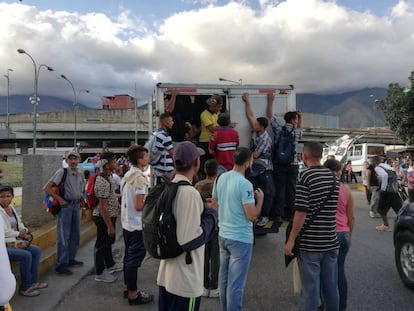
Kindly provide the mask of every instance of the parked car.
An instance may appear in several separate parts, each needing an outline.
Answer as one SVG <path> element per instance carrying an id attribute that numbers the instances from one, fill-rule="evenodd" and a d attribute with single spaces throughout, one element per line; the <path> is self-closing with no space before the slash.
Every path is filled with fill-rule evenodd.
<path id="1" fill-rule="evenodd" d="M 406 200 L 399 212 L 395 221 L 394 230 L 394 234 L 395 262 L 400 277 L 405 286 L 414 290 L 414 202 L 410 202 Z"/>
<path id="2" fill-rule="evenodd" d="M 89 170 L 92 175 L 95 171 L 95 166 L 93 162 L 92 161 L 92 157 L 88 157 L 82 162 L 77 165 L 78 169 L 82 172 L 86 170 Z"/>

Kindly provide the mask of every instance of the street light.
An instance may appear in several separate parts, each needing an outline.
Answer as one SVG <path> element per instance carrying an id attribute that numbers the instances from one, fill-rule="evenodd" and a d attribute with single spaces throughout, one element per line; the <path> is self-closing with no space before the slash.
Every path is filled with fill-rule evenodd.
<path id="1" fill-rule="evenodd" d="M 10 91 L 10 72 L 11 72 L 14 70 L 9 68 L 7 71 L 7 74 L 3 76 L 7 79 L 7 90 L 6 107 L 6 127 L 9 132 L 10 128 L 10 107 L 9 103 Z"/>
<path id="2" fill-rule="evenodd" d="M 77 94 L 75 107 L 74 108 L 74 144 L 76 149 L 77 147 L 77 138 L 76 134 L 77 132 L 77 112 L 78 106 L 79 96 L 81 92 L 84 92 L 89 94 L 91 92 L 87 89 L 80 89 Z"/>
<path id="3" fill-rule="evenodd" d="M 82 91 L 87 93 L 91 92 L 87 89 L 80 89 L 76 94 L 75 88 L 73 84 L 65 75 L 61 74 L 61 77 L 64 79 L 71 85 L 74 95 L 73 111 L 74 115 L 74 148 L 78 149 L 77 148 L 77 108 L 78 100 L 79 96 Z"/>
<path id="4" fill-rule="evenodd" d="M 380 101 L 377 99 L 376 98 L 373 102 L 373 125 L 374 129 L 376 125 L 376 103 Z M 372 100 L 374 96 L 375 95 L 371 94 L 369 96 Z"/>
<path id="5" fill-rule="evenodd" d="M 220 81 L 225 82 L 229 82 L 234 83 L 240 85 L 242 85 L 242 80 L 241 78 L 237 81 L 226 79 L 221 77 L 217 79 Z"/>
<path id="6" fill-rule="evenodd" d="M 38 96 L 38 82 L 40 70 L 43 67 L 47 69 L 49 71 L 53 71 L 53 68 L 50 67 L 45 64 L 41 64 L 40 66 L 37 66 L 37 64 L 31 55 L 28 53 L 23 49 L 18 49 L 17 52 L 21 54 L 25 54 L 32 60 L 34 67 L 34 96 L 29 98 L 34 107 L 33 126 L 33 154 L 36 154 L 37 140 L 36 142 L 37 122 L 37 108 L 39 99 Z"/>

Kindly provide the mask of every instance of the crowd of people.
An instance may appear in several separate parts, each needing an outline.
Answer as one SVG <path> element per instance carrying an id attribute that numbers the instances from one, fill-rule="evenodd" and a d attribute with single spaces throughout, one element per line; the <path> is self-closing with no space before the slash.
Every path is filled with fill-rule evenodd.
<path id="1" fill-rule="evenodd" d="M 214 95 L 207 99 L 207 108 L 200 112 L 200 126 L 185 119 L 179 119 L 187 134 L 181 142 L 175 143 L 171 132 L 177 119 L 174 114 L 177 91 L 170 97 L 165 98 L 166 110 L 159 118 L 160 126 L 155 133 L 155 145 L 162 156 L 152 165 L 153 177 L 158 184 L 167 178 L 175 182 L 185 181 L 194 186 L 179 187 L 172 206 L 177 225 L 177 241 L 185 252 L 175 258 L 161 259 L 156 282 L 159 286 L 158 299 L 158 310 L 199 310 L 202 296 L 214 298 L 219 297 L 221 310 L 243 310 L 243 294 L 253 250 L 254 226 L 265 226 L 270 222 L 289 221 L 291 228 L 284 249 L 284 254 L 290 257 L 298 236 L 300 240 L 297 258 L 302 286 L 298 310 L 345 310 L 347 306 L 347 281 L 344 267 L 355 222 L 353 200 L 349 186 L 341 182 L 344 173 L 352 179 L 352 168 L 332 158 L 321 164 L 323 148 L 319 142 L 305 142 L 301 159 L 308 168 L 299 174 L 297 145 L 301 135 L 301 114 L 295 110 L 284 114 L 285 123 L 281 125 L 273 112 L 274 94 L 268 94 L 265 116 L 254 116 L 249 93 L 242 94 L 246 117 L 252 132 L 251 148 L 239 147 L 239 135 L 229 113 L 223 110 L 222 97 Z M 95 281 L 110 283 L 117 279 L 115 272 L 123 271 L 124 283 L 123 295 L 130 306 L 151 303 L 155 295 L 142 290 L 144 284 L 138 282 L 138 272 L 146 253 L 143 237 L 142 210 L 151 184 L 144 172 L 149 165 L 149 150 L 140 145 L 132 145 L 122 159 L 117 159 L 114 153 L 107 151 L 95 156 L 94 163 L 98 173 L 94 182 L 94 193 L 99 201 L 97 207 L 93 209 L 93 220 L 97 229 L 96 241 L 93 252 L 95 271 Z M 57 217 L 57 260 L 55 270 L 60 275 L 71 275 L 74 267 L 84 264 L 76 258 L 79 246 L 80 228 L 80 214 L 84 211 L 86 178 L 76 167 L 81 158 L 79 152 L 71 151 L 66 156 L 67 167 L 57 170 L 44 187 L 44 191 L 57 200 L 62 207 Z M 8 257 L 13 261 L 20 261 L 21 284 L 20 293 L 25 296 L 35 296 L 49 284 L 38 282 L 39 248 L 31 244 L 31 235 L 12 206 L 13 188 L 1 185 L 0 196 L 2 223 Z M 402 204 L 398 194 L 389 190 L 388 170 L 393 170 L 377 155 L 366 166 L 363 175 L 371 217 L 381 216 L 383 222 L 376 230 L 390 231 L 387 215 L 390 208 L 397 212 Z M 116 236 L 115 223 L 120 214 L 124 246 L 124 262 L 115 262 L 111 251 Z M 411 160 L 405 177 L 411 200 L 414 192 L 414 173 Z M 64 195 L 57 194 L 54 189 L 62 180 L 66 169 L 67 173 L 64 183 Z M 190 104 L 194 104 L 194 98 L 190 96 Z"/>

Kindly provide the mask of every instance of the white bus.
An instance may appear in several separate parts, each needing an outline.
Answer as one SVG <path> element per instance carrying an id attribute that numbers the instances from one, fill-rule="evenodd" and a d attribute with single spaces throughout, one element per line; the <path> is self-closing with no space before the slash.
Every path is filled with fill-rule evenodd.
<path id="1" fill-rule="evenodd" d="M 356 173 L 361 173 L 362 171 L 364 162 L 370 162 L 371 158 L 376 155 L 381 155 L 385 154 L 385 144 L 371 143 L 359 143 L 350 145 L 347 151 L 347 155 L 346 160 L 347 161 L 351 160 L 353 171 Z"/>
<path id="2" fill-rule="evenodd" d="M 380 155 L 385 154 L 385 149 L 386 145 L 377 143 L 356 143 L 363 135 L 353 137 L 348 135 L 344 135 L 336 140 L 334 143 L 328 145 L 328 147 L 324 149 L 324 153 L 322 163 L 327 159 L 332 156 L 341 163 L 345 163 L 350 160 L 352 164 L 353 172 L 361 174 L 364 162 L 366 161 L 370 162 L 371 158 L 376 155 Z"/>

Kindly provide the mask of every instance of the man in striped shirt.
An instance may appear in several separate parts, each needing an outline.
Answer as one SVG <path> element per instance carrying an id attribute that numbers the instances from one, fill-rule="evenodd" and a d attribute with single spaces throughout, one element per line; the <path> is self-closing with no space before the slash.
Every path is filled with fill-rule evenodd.
<path id="1" fill-rule="evenodd" d="M 285 256 L 291 256 L 296 237 L 300 234 L 300 239 L 298 261 L 302 285 L 299 311 L 317 310 L 320 302 L 321 292 L 326 311 L 339 311 L 339 298 L 337 282 L 337 260 L 339 245 L 336 232 L 336 213 L 339 191 L 339 184 L 331 171 L 320 164 L 323 148 L 319 142 L 308 142 L 304 144 L 303 155 L 304 162 L 309 169 L 302 172 L 299 176 L 296 192 L 295 209 L 291 233 L 284 248 Z M 305 225 L 306 230 L 302 229 Z M 306 225 L 312 219 L 311 223 Z"/>
<path id="2" fill-rule="evenodd" d="M 157 178 L 157 184 L 160 180 L 160 176 L 165 176 L 171 179 L 174 168 L 174 164 L 173 160 L 174 152 L 173 142 L 171 136 L 169 132 L 174 124 L 172 116 L 167 112 L 160 115 L 160 127 L 156 133 L 156 142 L 155 146 L 161 151 L 161 155 L 157 163 L 153 165 L 154 173 Z"/>

